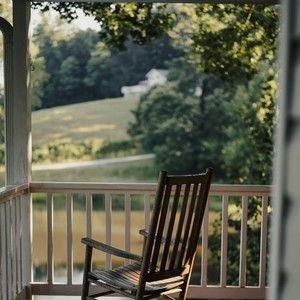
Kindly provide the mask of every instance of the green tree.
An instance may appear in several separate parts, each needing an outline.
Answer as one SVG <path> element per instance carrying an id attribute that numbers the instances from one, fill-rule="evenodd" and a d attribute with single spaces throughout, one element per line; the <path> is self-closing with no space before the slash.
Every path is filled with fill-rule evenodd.
<path id="1" fill-rule="evenodd" d="M 60 69 L 57 74 L 59 76 L 60 80 L 61 87 L 61 91 L 64 95 L 66 101 L 70 103 L 74 98 L 74 93 L 79 92 L 80 92 L 81 84 L 82 80 L 80 80 L 81 71 L 80 67 L 80 63 L 76 57 L 72 56 L 68 56 L 62 63 Z"/>
<path id="2" fill-rule="evenodd" d="M 40 108 L 42 105 L 42 100 L 44 96 L 44 86 L 47 82 L 49 79 L 49 75 L 46 71 L 45 60 L 45 58 L 39 55 L 39 48 L 35 40 L 32 44 L 31 47 L 32 66 L 31 79 L 31 91 L 32 109 L 34 110 Z"/>
<path id="3" fill-rule="evenodd" d="M 126 43 L 127 51 L 120 51 L 114 48 L 108 47 L 102 42 L 99 42 L 91 54 L 91 57 L 86 66 L 87 70 L 84 81 L 92 90 L 95 99 L 121 96 L 121 87 L 125 85 L 134 85 L 145 78 L 145 74 L 152 68 L 165 69 L 167 66 L 167 62 L 175 57 L 182 56 L 183 52 L 173 47 L 170 39 L 168 35 L 164 35 L 163 37 L 155 40 L 149 45 L 137 45 L 130 41 Z"/>
<path id="4" fill-rule="evenodd" d="M 167 34 L 155 40 L 149 45 L 136 45 L 130 39 L 126 43 L 127 51 L 121 51 L 113 47 L 109 47 L 104 43 L 99 41 L 99 36 L 95 31 L 89 30 L 84 31 L 65 28 L 65 21 L 53 22 L 45 15 L 34 33 L 33 44 L 33 60 L 34 66 L 32 90 L 33 99 L 37 104 L 41 102 L 41 108 L 78 102 L 91 101 L 89 100 L 117 97 L 121 96 L 121 87 L 125 85 L 133 85 L 144 79 L 145 74 L 152 68 L 166 68 L 166 62 L 180 55 L 184 52 L 173 47 Z"/>
<path id="5" fill-rule="evenodd" d="M 177 59 L 174 68 L 170 70 L 170 78 L 176 78 L 175 74 L 180 71 L 182 82 L 175 80 L 162 87 L 160 86 L 153 89 L 147 94 L 141 98 L 139 105 L 134 112 L 136 121 L 130 125 L 129 130 L 130 135 L 136 138 L 143 146 L 146 151 L 150 151 L 156 153 L 156 160 L 159 168 L 165 168 L 172 172 L 198 172 L 204 168 L 210 166 L 214 166 L 215 175 L 214 176 L 215 180 L 224 180 L 224 172 L 221 167 L 224 158 L 221 154 L 223 144 L 227 142 L 227 132 L 224 130 L 232 121 L 229 114 L 229 107 L 232 96 L 232 92 L 229 86 L 219 80 L 215 77 L 208 77 L 195 71 L 195 66 L 190 65 L 188 68 L 186 63 L 184 71 L 178 67 L 178 61 Z M 200 82 L 207 79 L 206 92 L 201 95 L 195 93 L 199 87 Z"/>
<path id="6" fill-rule="evenodd" d="M 174 20 L 164 4 L 142 3 L 88 3 L 84 2 L 68 3 L 40 3 L 36 2 L 31 5 L 45 12 L 51 9 L 59 12 L 62 18 L 66 19 L 70 22 L 78 17 L 76 9 L 81 9 L 85 14 L 85 15 L 93 17 L 99 24 L 99 29 L 100 39 L 108 45 L 124 50 L 129 37 L 134 43 L 141 44 L 149 43 L 154 39 L 161 36 L 169 29 L 173 26 Z"/>
<path id="7" fill-rule="evenodd" d="M 231 95 L 230 104 L 226 107 L 233 112 L 227 112 L 219 100 L 215 110 L 210 110 L 205 119 L 205 124 L 209 124 L 206 129 L 207 135 L 202 137 L 202 143 L 214 145 L 211 135 L 223 145 L 218 148 L 212 148 L 222 160 L 218 159 L 210 159 L 228 173 L 224 178 L 216 177 L 220 180 L 241 183 L 270 183 L 273 151 L 272 135 L 274 129 L 276 108 L 274 102 L 277 86 L 273 83 L 276 78 L 275 64 L 276 54 L 276 39 L 279 31 L 277 6 L 251 5 L 208 5 L 196 5 L 193 12 L 186 6 L 182 6 L 173 14 L 189 28 L 185 36 L 179 22 L 175 23 L 170 35 L 185 37 L 186 47 L 185 65 L 177 59 L 177 67 L 170 70 L 169 79 L 177 82 L 177 91 L 189 95 L 189 90 L 194 92 L 201 84 L 203 93 L 199 102 L 200 111 L 212 104 L 214 99 L 221 99 L 226 94 Z M 218 126 L 222 129 L 223 140 L 209 128 Z M 223 124 L 216 122 L 214 116 L 221 118 L 224 114 L 228 120 Z M 195 142 L 193 146 L 196 153 L 201 153 L 201 147 Z M 201 131 L 201 120 L 194 128 L 196 133 Z M 191 22 L 196 30 L 191 34 Z M 218 86 L 214 85 L 215 80 L 223 84 Z M 178 157 L 174 157 L 174 164 L 178 164 Z M 194 69 L 189 71 L 189 64 L 194 65 Z M 215 152 L 211 151 L 207 154 L 213 157 Z M 142 123 L 141 118 L 137 118 L 137 124 Z M 164 145 L 165 149 L 171 149 L 172 145 L 168 147 Z M 198 117 L 204 122 L 203 115 Z M 151 138 L 153 133 L 147 131 Z M 149 141 L 156 141 L 152 137 Z M 235 161 L 241 162 L 235 165 Z M 216 173 L 223 176 L 221 172 Z M 154 93 L 149 97 L 153 98 Z"/>
<path id="8" fill-rule="evenodd" d="M 194 50 L 200 57 L 200 67 L 203 72 L 216 74 L 224 80 L 230 82 L 234 85 L 243 84 L 250 80 L 259 71 L 259 62 L 266 60 L 273 63 L 269 65 L 273 68 L 276 57 L 276 42 L 279 31 L 279 21 L 278 6 L 262 5 L 212 5 L 208 4 L 206 5 L 197 5 L 195 10 L 197 15 L 196 30 L 193 36 Z"/>
<path id="9" fill-rule="evenodd" d="M 227 128 L 228 135 L 232 139 L 223 147 L 223 152 L 226 159 L 224 162 L 224 168 L 228 173 L 228 182 L 254 184 L 270 184 L 272 181 L 272 166 L 274 150 L 273 135 L 276 124 L 277 108 L 274 100 L 276 96 L 276 82 L 274 74 L 270 74 L 270 69 L 267 62 L 262 62 L 259 67 L 259 71 L 247 85 L 242 85 L 237 87 L 232 103 L 231 110 L 231 114 L 236 115 L 237 117 L 234 124 Z"/>
<path id="10" fill-rule="evenodd" d="M 43 16 L 41 24 L 37 28 L 33 36 L 34 49 L 37 49 L 34 59 L 35 70 L 36 74 L 41 73 L 41 77 L 34 77 L 37 81 L 33 81 L 33 87 L 37 87 L 38 96 L 42 103 L 42 107 L 51 107 L 57 105 L 61 105 L 69 103 L 92 100 L 90 89 L 85 85 L 84 80 L 86 76 L 86 65 L 90 58 L 90 54 L 98 41 L 98 37 L 97 33 L 91 30 L 82 31 L 78 30 L 72 30 L 65 27 L 65 21 L 60 21 L 50 25 L 47 15 Z"/>

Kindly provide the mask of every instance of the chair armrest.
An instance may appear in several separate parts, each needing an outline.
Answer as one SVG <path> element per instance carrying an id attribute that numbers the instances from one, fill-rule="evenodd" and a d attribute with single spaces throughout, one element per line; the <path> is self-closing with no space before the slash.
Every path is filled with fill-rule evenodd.
<path id="1" fill-rule="evenodd" d="M 90 238 L 82 238 L 81 242 L 86 245 L 96 249 L 116 256 L 134 260 L 139 261 L 141 262 L 143 259 L 143 257 L 117 248 L 107 245 L 98 241 L 94 240 Z"/>
<path id="2" fill-rule="evenodd" d="M 139 229 L 139 234 L 145 237 L 148 237 L 149 233 L 150 232 L 146 229 L 141 229 L 140 231 Z"/>
<path id="3" fill-rule="evenodd" d="M 139 229 L 139 234 L 143 236 L 145 237 L 143 238 L 147 238 L 149 234 L 149 230 L 147 229 L 141 229 L 140 231 Z M 162 243 L 166 242 L 166 237 L 164 236 L 162 236 Z M 174 240 L 172 240 L 170 241 L 171 245 L 174 245 L 175 241 L 174 243 Z M 182 241 L 178 242 L 181 243 L 181 242 Z M 155 237 L 156 239 L 156 236 Z"/>

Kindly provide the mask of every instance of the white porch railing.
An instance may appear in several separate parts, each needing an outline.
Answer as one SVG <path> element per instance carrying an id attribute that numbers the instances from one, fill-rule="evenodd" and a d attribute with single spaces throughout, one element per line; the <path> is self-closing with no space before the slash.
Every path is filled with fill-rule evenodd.
<path id="1" fill-rule="evenodd" d="M 72 183 L 43 183 L 35 182 L 30 185 L 30 191 L 33 197 L 33 209 L 36 202 L 43 207 L 36 216 L 41 217 L 45 209 L 45 224 L 37 223 L 33 220 L 33 231 L 34 233 L 37 226 L 46 228 L 44 237 L 39 234 L 35 237 L 33 234 L 33 241 L 38 239 L 37 243 L 33 242 L 33 253 L 37 250 L 45 249 L 43 254 L 46 265 L 43 279 L 39 279 L 34 275 L 31 290 L 33 295 L 80 295 L 81 289 L 80 282 L 76 282 L 74 269 L 77 262 L 76 254 L 80 248 L 80 254 L 84 259 L 84 248 L 80 245 L 79 238 L 74 239 L 78 230 L 82 230 L 82 236 L 91 236 L 96 239 L 98 234 L 95 230 L 97 220 L 103 221 L 101 227 L 104 232 L 102 239 L 109 244 L 113 244 L 121 238 L 123 242 L 123 248 L 128 251 L 132 250 L 131 245 L 133 240 L 132 233 L 139 230 L 132 227 L 136 217 L 131 209 L 136 196 L 142 197 L 139 201 L 143 202 L 142 222 L 141 227 L 147 228 L 149 224 L 152 197 L 155 193 L 155 184 L 104 184 Z M 196 283 L 190 287 L 188 297 L 194 298 L 261 299 L 266 299 L 266 269 L 267 259 L 268 213 L 270 193 L 271 188 L 267 186 L 212 185 L 210 195 L 211 202 L 219 202 L 221 218 L 219 251 L 220 255 L 219 270 L 219 282 L 212 284 L 208 276 L 210 268 L 209 257 L 210 252 L 209 237 L 212 216 L 216 216 L 215 209 L 208 206 L 202 228 L 202 245 L 201 266 L 195 266 L 197 272 Z M 258 281 L 255 286 L 247 286 L 247 231 L 252 221 L 248 219 L 248 209 L 250 209 L 253 195 L 259 198 L 260 204 L 255 204 L 259 211 L 260 240 L 258 242 L 259 260 Z M 241 219 L 239 248 L 240 255 L 236 258 L 239 269 L 236 275 L 238 283 L 234 286 L 228 286 L 228 264 L 227 255 L 231 246 L 229 242 L 229 233 L 234 229 L 228 225 L 229 212 L 234 206 L 230 204 L 233 197 L 240 202 L 242 208 L 240 214 Z M 114 232 L 115 220 L 114 202 L 119 201 L 122 196 L 123 209 L 122 214 L 123 221 L 122 232 Z M 60 263 L 58 252 L 65 252 L 65 276 L 63 282 L 57 282 L 57 267 Z M 65 234 L 62 240 L 57 240 L 58 212 L 60 216 L 65 214 Z M 78 217 L 73 206 L 78 195 L 81 195 L 81 200 L 84 204 L 84 219 Z M 100 201 L 96 195 L 101 195 L 104 206 L 101 217 L 97 216 L 98 220 L 94 217 L 95 211 L 92 206 Z M 107 269 L 114 263 L 109 254 L 103 260 Z M 66 204 L 64 209 L 56 209 L 57 203 L 62 201 Z M 35 267 L 35 257 L 33 257 L 33 267 Z M 40 269 L 39 273 L 43 273 Z"/>
<path id="2" fill-rule="evenodd" d="M 134 228 L 132 217 L 134 213 L 131 208 L 135 196 L 139 195 L 139 201 L 143 200 L 143 223 L 141 227 L 149 226 L 151 199 L 155 192 L 155 184 L 106 184 L 60 183 L 32 183 L 29 188 L 25 185 L 0 190 L 0 212 L 1 220 L 0 243 L 0 299 L 14 299 L 18 297 L 23 300 L 26 296 L 30 261 L 28 242 L 30 242 L 28 225 L 29 215 L 28 195 L 29 190 L 35 199 L 37 195 L 45 199 L 46 225 L 45 236 L 33 236 L 33 240 L 39 239 L 33 246 L 33 253 L 45 244 L 46 279 L 41 280 L 35 277 L 31 285 L 32 295 L 79 295 L 81 290 L 80 283 L 75 277 L 74 267 L 77 262 L 73 260 L 78 244 L 74 237 L 78 228 L 84 229 L 82 236 L 92 236 L 97 235 L 93 229 L 95 225 L 93 204 L 96 200 L 96 195 L 102 195 L 105 203 L 103 214 L 105 221 L 102 226 L 105 230 L 103 238 L 108 245 L 114 243 L 115 235 L 113 231 L 115 211 L 113 209 L 116 195 L 122 195 L 124 203 L 123 220 L 124 249 L 130 251 L 133 239 L 132 232 L 138 230 Z M 209 237 L 211 213 L 212 208 L 208 206 L 203 225 L 202 236 L 201 274 L 196 276 L 196 283 L 189 288 L 189 297 L 198 298 L 266 299 L 267 234 L 268 212 L 270 192 L 270 187 L 264 186 L 249 186 L 213 185 L 209 197 L 218 197 L 221 204 L 220 253 L 219 283 L 214 285 L 209 282 Z M 258 196 L 262 204 L 258 204 L 260 220 L 259 262 L 258 283 L 254 286 L 247 286 L 247 229 L 252 220 L 248 220 L 248 208 L 251 209 L 252 196 Z M 240 238 L 239 245 L 241 254 L 237 258 L 239 269 L 237 276 L 239 283 L 232 287 L 227 285 L 228 270 L 227 265 L 227 254 L 231 246 L 228 239 L 229 233 L 232 229 L 228 224 L 228 212 L 231 208 L 230 202 L 233 195 L 242 203 Z M 61 252 L 65 250 L 66 277 L 63 283 L 56 281 L 55 269 L 58 264 L 53 246 L 57 243 L 55 232 L 57 210 L 54 203 L 61 201 L 62 195 L 65 195 L 66 209 L 59 214 L 65 214 L 66 224 L 66 230 L 65 239 L 59 240 Z M 84 214 L 86 221 L 76 227 L 76 211 L 72 208 L 77 194 L 84 195 L 83 200 L 85 204 Z M 108 254 L 104 259 L 105 267 L 109 268 L 114 263 Z M 43 224 L 33 223 L 33 233 Z M 80 255 L 83 261 L 84 254 L 82 247 Z M 34 210 L 30 219 L 34 219 Z M 35 256 L 32 261 L 35 268 Z M 57 195 L 61 196 L 57 200 Z"/>
<path id="3" fill-rule="evenodd" d="M 1 222 L 0 226 L 0 300 L 25 299 L 28 295 L 28 291 L 30 275 L 30 245 L 29 222 L 30 218 L 28 206 L 29 202 L 28 197 L 28 184 L 16 187 L 11 187 L 0 189 L 0 218 Z"/>

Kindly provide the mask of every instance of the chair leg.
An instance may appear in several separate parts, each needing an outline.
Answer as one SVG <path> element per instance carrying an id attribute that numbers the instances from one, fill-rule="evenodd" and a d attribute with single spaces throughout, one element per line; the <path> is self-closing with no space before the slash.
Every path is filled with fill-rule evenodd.
<path id="1" fill-rule="evenodd" d="M 184 278 L 184 282 L 182 286 L 181 287 L 182 291 L 179 294 L 179 295 L 178 299 L 180 300 L 184 300 L 186 299 L 189 285 L 190 278 L 191 276 L 191 271 L 190 273 L 186 275 L 185 274 L 186 278 Z"/>
<path id="2" fill-rule="evenodd" d="M 82 293 L 81 300 L 86 300 L 87 297 L 89 292 L 89 287 L 88 274 L 91 270 L 91 265 L 92 251 L 92 247 L 91 247 L 87 245 L 86 248 L 85 259 L 85 263 L 83 277 L 82 289 Z"/>

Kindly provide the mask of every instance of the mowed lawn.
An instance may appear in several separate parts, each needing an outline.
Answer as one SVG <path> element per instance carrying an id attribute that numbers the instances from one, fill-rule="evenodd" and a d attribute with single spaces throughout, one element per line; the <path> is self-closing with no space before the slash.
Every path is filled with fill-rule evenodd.
<path id="1" fill-rule="evenodd" d="M 119 98 L 99 100 L 57 107 L 36 111 L 32 113 L 32 141 L 34 146 L 44 144 L 64 142 L 78 142 L 86 140 L 98 140 L 102 141 L 109 140 L 123 140 L 128 138 L 127 132 L 128 124 L 134 120 L 134 116 L 132 112 L 137 106 L 139 100 L 138 96 L 128 98 Z M 81 169 L 72 173 L 70 170 L 62 171 L 39 171 L 33 173 L 33 180 L 52 180 L 55 178 L 64 181 L 94 181 L 103 180 L 103 176 L 94 175 L 95 170 L 90 168 L 83 170 Z M 4 167 L 0 165 L 0 186 L 4 186 Z M 119 180 L 119 176 L 112 175 L 117 178 L 114 180 Z"/>
<path id="2" fill-rule="evenodd" d="M 131 111 L 136 108 L 138 101 L 138 97 L 119 98 L 100 100 L 81 103 L 41 110 L 32 113 L 32 127 L 33 145 L 46 144 L 51 142 L 68 141 L 79 141 L 92 139 L 111 140 L 119 140 L 128 137 L 127 133 L 128 123 L 134 120 L 134 116 Z"/>

